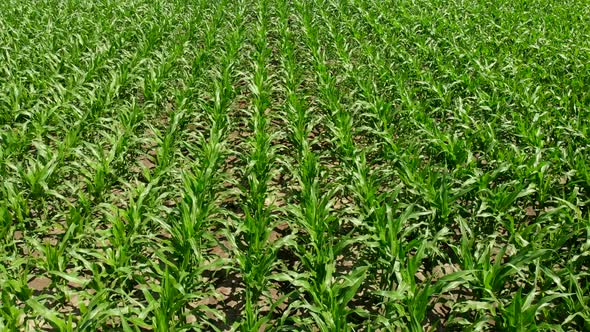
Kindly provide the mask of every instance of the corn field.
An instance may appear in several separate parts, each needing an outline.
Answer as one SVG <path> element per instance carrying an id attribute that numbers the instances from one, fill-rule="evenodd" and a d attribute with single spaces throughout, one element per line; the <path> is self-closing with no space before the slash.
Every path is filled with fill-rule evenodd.
<path id="1" fill-rule="evenodd" d="M 0 331 L 590 331 L 590 2 L 578 0 L 62 0 L 6 0 L 0 2 Z"/>

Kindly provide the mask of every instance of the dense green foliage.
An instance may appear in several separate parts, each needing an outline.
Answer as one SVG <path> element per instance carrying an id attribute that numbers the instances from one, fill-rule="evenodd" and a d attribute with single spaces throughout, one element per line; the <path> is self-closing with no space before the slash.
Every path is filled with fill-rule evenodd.
<path id="1" fill-rule="evenodd" d="M 516 331 L 590 329 L 590 20 L 590 3 L 577 0 L 213 0 L 43 0 L 1 0 L 0 6 L 0 330 L 249 331 L 328 331 L 473 330 Z"/>

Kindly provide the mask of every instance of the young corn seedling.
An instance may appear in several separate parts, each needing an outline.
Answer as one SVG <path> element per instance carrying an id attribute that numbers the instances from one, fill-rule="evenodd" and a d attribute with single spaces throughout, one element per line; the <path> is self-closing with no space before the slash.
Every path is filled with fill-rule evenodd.
<path id="1" fill-rule="evenodd" d="M 204 249 L 211 247 L 216 240 L 211 234 L 211 222 L 213 217 L 218 211 L 216 204 L 218 194 L 217 190 L 222 177 L 218 172 L 224 149 L 218 137 L 215 133 L 207 141 L 200 152 L 201 162 L 194 167 L 192 173 L 186 173 L 183 178 L 184 191 L 182 201 L 180 205 L 180 220 L 176 220 L 163 226 L 172 236 L 173 253 L 178 259 L 178 267 L 180 271 L 192 272 L 195 268 L 199 269 L 206 263 L 203 254 Z"/>
<path id="2" fill-rule="evenodd" d="M 174 277 L 175 273 L 171 273 L 167 267 L 162 276 L 160 284 L 150 285 L 150 290 L 156 292 L 157 298 L 146 288 L 143 289 L 143 293 L 148 302 L 148 306 L 147 310 L 153 312 L 151 327 L 155 331 L 184 331 L 190 329 L 196 328 L 197 323 L 186 323 L 184 310 L 189 302 L 200 298 L 203 294 L 191 291 L 183 286 L 188 283 L 183 279 L 191 279 L 190 273 L 180 272 L 178 277 Z M 203 317 L 199 317 L 205 322 L 201 328 L 211 329 L 216 330 L 215 326 L 207 324 Z M 212 314 L 216 314 L 216 312 L 202 305 L 198 309 Z M 188 284 L 193 283 L 189 281 Z"/>
<path id="3" fill-rule="evenodd" d="M 20 328 L 22 320 L 26 315 L 28 311 L 21 305 L 33 296 L 33 290 L 28 287 L 27 282 L 27 277 L 15 278 L 7 278 L 8 272 L 6 268 L 2 267 L 0 271 L 0 284 L 2 287 L 0 294 L 2 300 L 0 312 L 0 327 L 16 330 Z M 23 275 L 27 275 L 28 271 L 25 270 Z"/>
<path id="4" fill-rule="evenodd" d="M 19 169 L 20 175 L 27 187 L 29 195 L 33 199 L 39 199 L 48 194 L 51 189 L 53 179 L 52 179 L 56 166 L 56 156 L 48 158 L 43 158 L 43 160 L 37 160 L 30 158 L 27 161 L 26 169 L 24 168 Z"/>
<path id="5" fill-rule="evenodd" d="M 121 157 L 117 154 L 117 142 L 113 142 L 113 145 L 109 151 L 105 153 L 103 146 L 91 145 L 87 145 L 90 154 L 80 151 L 79 153 L 84 162 L 87 166 L 85 167 L 79 164 L 74 164 L 80 171 L 85 178 L 87 192 L 96 199 L 100 199 L 106 190 L 113 184 L 116 179 L 115 168 L 114 170 L 116 159 Z"/>

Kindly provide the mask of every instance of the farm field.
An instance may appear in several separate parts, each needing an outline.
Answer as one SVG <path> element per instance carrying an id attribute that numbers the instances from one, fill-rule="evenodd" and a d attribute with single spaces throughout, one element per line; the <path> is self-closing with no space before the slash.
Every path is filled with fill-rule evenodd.
<path id="1" fill-rule="evenodd" d="M 0 0 L 0 331 L 589 331 L 590 327 L 590 7 L 589 1 L 523 0 L 123 0 Z"/>

